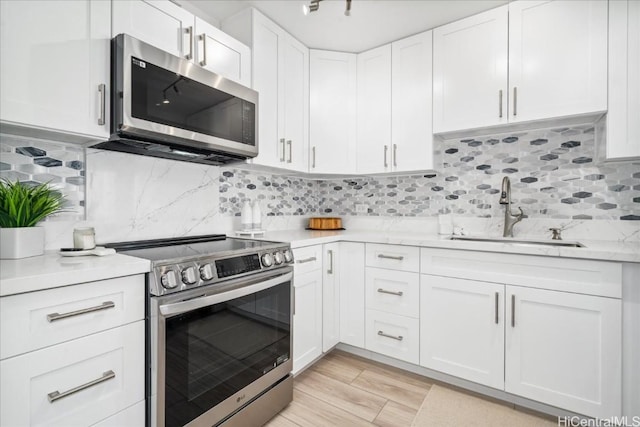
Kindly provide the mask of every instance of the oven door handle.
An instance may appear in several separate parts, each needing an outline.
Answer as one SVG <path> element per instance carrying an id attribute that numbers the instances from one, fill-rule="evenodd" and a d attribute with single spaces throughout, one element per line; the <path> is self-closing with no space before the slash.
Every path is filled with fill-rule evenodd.
<path id="1" fill-rule="evenodd" d="M 293 276 L 293 272 L 289 272 L 271 279 L 263 280 L 251 285 L 242 287 L 212 295 L 200 297 L 159 306 L 160 313 L 164 316 L 176 315 L 238 298 L 258 292 L 292 280 Z"/>

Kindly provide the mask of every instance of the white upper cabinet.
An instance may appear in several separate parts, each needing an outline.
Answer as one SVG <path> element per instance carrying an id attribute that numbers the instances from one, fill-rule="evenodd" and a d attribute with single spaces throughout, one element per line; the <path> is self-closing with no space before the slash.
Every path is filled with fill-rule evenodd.
<path id="1" fill-rule="evenodd" d="M 607 110 L 607 3 L 603 1 L 556 0 L 552 1 L 515 1 L 508 5 L 434 29 L 434 129 L 436 133 L 493 126 L 506 123 L 514 123 L 602 112 Z"/>
<path id="2" fill-rule="evenodd" d="M 509 122 L 519 122 L 605 111 L 607 107 L 607 2 L 599 0 L 584 1 L 568 0 L 552 1 L 517 1 L 509 4 L 509 77 L 510 95 Z"/>
<path id="3" fill-rule="evenodd" d="M 429 31 L 392 43 L 392 126 L 392 167 L 394 171 L 405 171 L 433 169 L 432 95 L 432 32 Z"/>
<path id="4" fill-rule="evenodd" d="M 172 54 L 192 61 L 208 70 L 245 85 L 249 86 L 251 82 L 251 53 L 249 47 L 199 18 L 172 2 L 165 0 L 134 0 L 132 1 L 113 1 L 112 36 L 124 33 Z"/>
<path id="5" fill-rule="evenodd" d="M 607 128 L 606 159 L 624 159 L 640 157 L 640 91 L 640 2 L 633 0 L 619 0 L 609 2 L 609 72 Z"/>
<path id="6" fill-rule="evenodd" d="M 359 54 L 357 60 L 357 173 L 391 172 L 391 47 L 391 43 L 372 50 Z"/>
<path id="7" fill-rule="evenodd" d="M 107 1 L 74 0 L 70 1 L 0 1 L 1 26 L 0 41 L 2 56 L 0 63 L 0 121 L 78 134 L 85 136 L 103 138 L 109 135 L 108 121 L 110 14 L 111 3 Z"/>
<path id="8" fill-rule="evenodd" d="M 251 86 L 251 52 L 250 48 L 212 25 L 195 16 L 195 25 L 194 33 L 196 39 L 194 49 L 196 63 L 208 70 L 247 86 Z"/>
<path id="9" fill-rule="evenodd" d="M 434 40 L 433 49 L 433 128 L 436 133 L 502 124 L 507 122 L 507 89 L 508 21 L 508 6 L 503 6 L 432 30 Z"/>
<path id="10" fill-rule="evenodd" d="M 252 88 L 259 92 L 259 156 L 252 161 L 257 164 L 299 171 L 308 171 L 309 90 L 309 50 L 281 28 L 255 9 L 247 9 L 227 19 L 222 24 L 223 30 L 250 46 L 252 50 Z"/>
<path id="11" fill-rule="evenodd" d="M 316 50 L 310 50 L 310 165 L 309 169 L 311 173 L 353 173 L 356 168 L 356 68 L 357 58 L 356 54 Z"/>

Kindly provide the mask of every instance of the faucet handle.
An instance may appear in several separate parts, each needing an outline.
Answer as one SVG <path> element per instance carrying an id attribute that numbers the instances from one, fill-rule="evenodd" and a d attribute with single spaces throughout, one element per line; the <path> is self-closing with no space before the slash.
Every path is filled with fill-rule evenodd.
<path id="1" fill-rule="evenodd" d="M 561 233 L 562 229 L 558 228 L 549 228 L 549 229 L 552 233 L 552 240 L 562 240 Z"/>
<path id="2" fill-rule="evenodd" d="M 518 210 L 521 212 L 515 216 L 518 218 L 518 221 L 522 220 L 522 219 L 524 215 L 524 213 L 521 207 L 518 207 Z"/>

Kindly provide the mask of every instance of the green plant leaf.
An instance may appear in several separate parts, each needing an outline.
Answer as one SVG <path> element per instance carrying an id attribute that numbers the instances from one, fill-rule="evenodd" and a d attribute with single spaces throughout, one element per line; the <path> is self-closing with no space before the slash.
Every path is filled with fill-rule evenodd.
<path id="1" fill-rule="evenodd" d="M 58 191 L 50 187 L 49 183 L 45 183 L 32 186 L 26 185 L 18 181 L 12 182 L 4 179 L 0 181 L 0 227 L 10 228 L 23 227 L 32 227 L 48 216 L 61 211 L 65 201 L 64 196 Z"/>

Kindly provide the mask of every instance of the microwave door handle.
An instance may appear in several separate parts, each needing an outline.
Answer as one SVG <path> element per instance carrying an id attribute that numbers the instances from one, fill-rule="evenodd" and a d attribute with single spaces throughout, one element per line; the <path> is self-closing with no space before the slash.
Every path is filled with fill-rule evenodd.
<path id="1" fill-rule="evenodd" d="M 275 286 L 282 283 L 292 280 L 293 274 L 290 272 L 271 279 L 260 281 L 252 285 L 235 289 L 221 293 L 163 305 L 159 306 L 160 313 L 165 316 L 176 315 L 181 314 L 201 308 L 223 302 L 238 298 L 258 292 Z"/>

